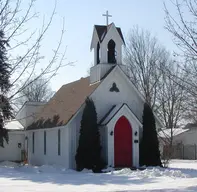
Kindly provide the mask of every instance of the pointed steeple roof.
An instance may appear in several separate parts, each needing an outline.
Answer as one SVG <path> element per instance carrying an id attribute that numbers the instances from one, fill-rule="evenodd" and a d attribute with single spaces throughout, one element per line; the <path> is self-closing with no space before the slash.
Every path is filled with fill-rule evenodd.
<path id="1" fill-rule="evenodd" d="M 109 30 L 113 23 L 109 24 L 108 26 L 104 25 L 96 25 L 94 26 L 95 28 L 100 42 L 102 42 L 104 38 L 107 33 L 108 29 Z M 117 30 L 120 36 L 124 43 L 125 45 L 125 43 L 121 29 L 118 27 L 116 27 Z"/>

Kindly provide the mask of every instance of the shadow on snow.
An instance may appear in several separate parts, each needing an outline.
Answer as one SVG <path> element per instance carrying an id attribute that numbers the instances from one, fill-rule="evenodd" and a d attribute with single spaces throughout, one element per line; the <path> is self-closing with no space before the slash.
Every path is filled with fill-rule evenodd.
<path id="1" fill-rule="evenodd" d="M 149 183 L 154 182 L 154 178 L 143 178 L 141 179 L 137 177 L 128 175 L 114 175 L 110 173 L 90 173 L 78 172 L 71 170 L 67 170 L 64 172 L 55 173 L 51 172 L 37 172 L 33 170 L 32 169 L 20 167 L 12 168 L 6 167 L 8 168 L 0 168 L 0 177 L 4 178 L 8 178 L 14 180 L 26 180 L 38 183 L 52 183 L 62 185 L 81 185 L 92 184 L 96 185 L 115 184 L 123 185 L 130 184 L 142 185 L 145 183 Z"/>

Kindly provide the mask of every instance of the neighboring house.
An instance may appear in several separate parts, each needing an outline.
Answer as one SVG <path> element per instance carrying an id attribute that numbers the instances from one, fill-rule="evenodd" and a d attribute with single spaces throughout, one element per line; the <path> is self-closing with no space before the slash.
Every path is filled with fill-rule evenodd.
<path id="1" fill-rule="evenodd" d="M 22 107 L 21 107 L 16 116 L 16 118 L 21 124 L 25 129 L 34 121 L 35 121 L 36 116 L 38 111 L 40 111 L 42 108 L 46 103 L 47 102 L 37 102 L 27 101 L 27 103 L 26 101 Z"/>
<path id="2" fill-rule="evenodd" d="M 174 128 L 172 131 L 172 137 L 173 145 L 179 144 L 190 145 L 196 144 L 197 146 L 197 127 L 192 127 L 188 128 Z M 158 133 L 159 135 L 159 139 L 161 144 L 164 145 L 169 143 L 171 136 L 171 129 L 164 129 Z"/>
<path id="3" fill-rule="evenodd" d="M 169 144 L 171 140 L 172 137 L 172 140 L 173 144 L 181 143 L 182 142 L 181 140 L 183 135 L 185 135 L 183 134 L 189 130 L 189 129 L 180 128 L 166 129 L 165 128 L 161 130 L 158 134 L 160 142 L 162 145 Z"/>
<path id="4" fill-rule="evenodd" d="M 14 119 L 15 120 L 5 122 L 5 128 L 8 129 L 9 139 L 9 143 L 4 142 L 4 148 L 0 147 L 0 161 L 21 161 L 24 159 L 24 155 L 23 152 L 25 148 L 25 132 L 23 131 L 23 127 L 18 121 Z"/>
<path id="5" fill-rule="evenodd" d="M 120 28 L 117 28 L 113 23 L 107 26 L 94 26 L 93 36 L 90 49 L 94 49 L 94 65 L 90 70 L 90 76 L 70 83 L 62 86 L 49 101 L 44 105 L 37 103 L 36 104 L 27 102 L 19 112 L 17 116 L 25 127 L 26 137 L 26 151 L 28 154 L 28 162 L 35 165 L 50 164 L 57 164 L 62 165 L 67 168 L 76 168 L 75 159 L 76 152 L 78 145 L 80 130 L 80 124 L 85 103 L 86 98 L 89 97 L 94 101 L 96 108 L 101 138 L 102 152 L 102 156 L 108 166 L 115 166 L 139 167 L 139 144 L 142 133 L 142 118 L 144 103 L 145 101 L 143 97 L 132 83 L 126 74 L 126 68 L 122 63 L 122 47 L 124 44 L 123 36 Z M 157 117 L 156 122 L 157 128 L 163 127 Z"/>
<path id="6" fill-rule="evenodd" d="M 165 129 L 159 132 L 160 148 L 161 153 L 165 152 L 164 151 L 165 146 L 169 145 L 171 136 L 172 135 L 173 155 L 179 158 L 196 159 L 197 157 L 197 127 L 187 127 L 183 128 L 176 128 L 172 129 L 172 133 L 174 134 L 171 134 L 171 129 Z M 180 154 L 177 154 L 177 150 L 178 152 Z"/>

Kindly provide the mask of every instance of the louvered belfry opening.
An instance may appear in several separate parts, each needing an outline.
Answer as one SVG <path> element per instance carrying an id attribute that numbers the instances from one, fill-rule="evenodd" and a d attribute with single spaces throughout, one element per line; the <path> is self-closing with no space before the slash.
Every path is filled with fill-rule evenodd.
<path id="1" fill-rule="evenodd" d="M 108 44 L 108 63 L 110 63 L 115 64 L 116 62 L 116 55 L 115 46 L 116 46 L 115 42 L 111 39 Z"/>

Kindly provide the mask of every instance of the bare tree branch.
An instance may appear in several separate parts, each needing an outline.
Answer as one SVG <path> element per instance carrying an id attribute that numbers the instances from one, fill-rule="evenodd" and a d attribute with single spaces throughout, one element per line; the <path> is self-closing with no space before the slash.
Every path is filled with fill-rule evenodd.
<path id="1" fill-rule="evenodd" d="M 64 32 L 65 32 L 64 25 L 64 19 L 63 21 L 60 37 L 56 47 L 50 55 L 52 59 L 49 59 L 48 63 L 42 64 L 43 66 L 41 69 L 40 64 L 44 58 L 41 54 L 41 48 L 43 44 L 44 37 L 45 37 L 52 23 L 55 16 L 56 8 L 56 1 L 54 0 L 54 7 L 50 16 L 47 23 L 43 17 L 43 22 L 40 30 L 31 28 L 32 29 L 27 29 L 30 22 L 34 21 L 36 19 L 40 19 L 37 12 L 34 12 L 34 7 L 36 3 L 36 0 L 20 1 L 22 0 L 15 0 L 13 1 L 7 0 L 5 1 L 0 1 L 0 29 L 3 29 L 7 38 L 6 39 L 9 43 L 10 46 L 8 50 L 9 62 L 11 65 L 10 73 L 11 75 L 11 84 L 12 88 L 9 94 L 9 98 L 10 102 L 15 101 L 20 97 L 20 93 L 32 84 L 42 78 L 46 79 L 45 84 L 51 80 L 57 73 L 59 69 L 68 65 L 72 65 L 72 62 L 66 64 L 65 60 L 66 48 L 62 51 Z M 17 51 L 17 55 L 15 54 Z"/>
<path id="2" fill-rule="evenodd" d="M 137 88 L 141 91 L 145 98 L 148 104 L 154 108 L 156 100 L 158 89 L 158 83 L 160 80 L 163 71 L 157 68 L 161 66 L 164 68 L 167 62 L 168 54 L 164 47 L 160 45 L 156 38 L 151 36 L 149 32 L 141 30 L 137 27 L 136 27 L 131 30 L 127 41 L 127 45 L 125 51 L 125 56 L 124 61 L 129 67 L 131 74 L 131 80 Z"/>

